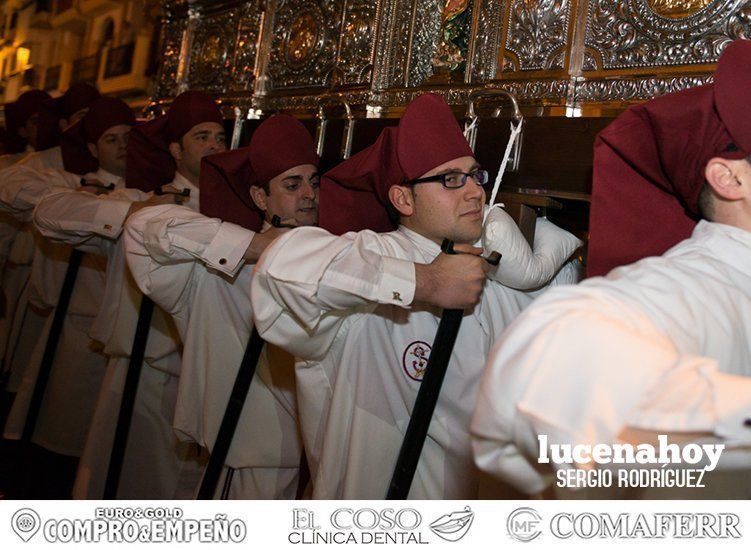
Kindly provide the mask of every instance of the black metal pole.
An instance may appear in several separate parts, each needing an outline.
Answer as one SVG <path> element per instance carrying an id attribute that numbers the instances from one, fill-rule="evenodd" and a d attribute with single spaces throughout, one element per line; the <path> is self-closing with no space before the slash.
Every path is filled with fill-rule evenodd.
<path id="1" fill-rule="evenodd" d="M 397 460 L 387 494 L 385 499 L 394 500 L 407 499 L 442 386 L 463 317 L 463 310 L 448 309 L 443 311 L 429 358 Z M 453 254 L 453 243 L 445 239 L 441 247 L 444 253 Z"/>
<path id="2" fill-rule="evenodd" d="M 132 417 L 136 397 L 154 308 L 154 302 L 146 296 L 142 296 L 138 319 L 129 361 L 111 453 L 107 476 L 103 495 L 103 499 L 116 499 Z"/>
<path id="3" fill-rule="evenodd" d="M 52 323 L 32 395 L 21 438 L 21 443 L 25 454 L 31 441 L 36 425 L 53 364 L 56 352 L 63 329 L 64 322 L 77 277 L 83 255 L 81 251 L 72 249 L 69 259 L 68 265 L 54 313 Z"/>
<path id="4" fill-rule="evenodd" d="M 218 434 L 207 465 L 197 497 L 200 500 L 209 500 L 213 498 L 230 447 L 256 368 L 264 343 L 255 326 L 250 337 L 228 401 Z"/>

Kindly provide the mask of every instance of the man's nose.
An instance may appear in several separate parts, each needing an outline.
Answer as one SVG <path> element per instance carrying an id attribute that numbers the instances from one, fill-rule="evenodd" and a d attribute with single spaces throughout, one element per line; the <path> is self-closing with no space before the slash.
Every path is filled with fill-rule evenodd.
<path id="1" fill-rule="evenodd" d="M 226 150 L 226 144 L 224 140 L 219 138 L 214 138 L 211 143 L 210 148 L 214 151 L 222 151 Z"/>
<path id="2" fill-rule="evenodd" d="M 317 194 L 317 187 L 313 186 L 311 183 L 306 181 L 301 187 L 302 191 L 302 197 L 307 199 L 314 200 Z"/>
<path id="3" fill-rule="evenodd" d="M 484 191 L 484 187 L 478 184 L 474 178 L 468 177 L 467 182 L 465 186 L 465 199 L 469 200 L 477 198 L 482 197 Z"/>

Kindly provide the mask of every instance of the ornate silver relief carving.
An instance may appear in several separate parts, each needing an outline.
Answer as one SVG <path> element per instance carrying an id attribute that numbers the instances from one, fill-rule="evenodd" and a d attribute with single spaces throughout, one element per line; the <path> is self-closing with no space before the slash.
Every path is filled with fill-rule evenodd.
<path id="1" fill-rule="evenodd" d="M 370 83 L 373 61 L 374 34 L 378 4 L 368 0 L 348 0 L 343 17 L 341 42 L 339 48 L 337 65 L 341 70 L 344 79 L 343 84 L 357 84 Z"/>
<path id="2" fill-rule="evenodd" d="M 161 56 L 161 62 L 156 80 L 154 98 L 170 97 L 176 95 L 178 70 L 180 59 L 180 52 L 183 35 L 186 28 L 186 19 L 169 20 L 165 21 L 162 33 Z"/>
<path id="3" fill-rule="evenodd" d="M 277 7 L 268 71 L 274 89 L 324 86 L 336 62 L 336 55 L 341 25 L 342 9 L 342 0 L 327 1 L 323 0 L 279 0 Z"/>
<path id="4" fill-rule="evenodd" d="M 702 76 L 682 76 L 666 78 L 649 78 L 639 79 L 627 78 L 595 80 L 586 80 L 577 84 L 575 90 L 575 98 L 577 102 L 627 101 L 636 100 L 645 100 L 669 93 L 709 83 L 713 80 L 713 75 L 704 75 Z"/>
<path id="5" fill-rule="evenodd" d="M 472 41 L 470 48 L 472 64 L 470 70 L 470 82 L 481 82 L 494 78 L 497 70 L 497 61 L 500 42 L 500 33 L 502 26 L 502 8 L 504 4 L 503 0 L 484 0 L 476 3 L 472 6 L 476 13 L 476 24 L 474 36 L 470 37 Z"/>
<path id="6" fill-rule="evenodd" d="M 751 30 L 751 5 L 745 0 L 685 0 L 678 2 L 667 3 L 663 0 L 590 0 L 585 44 L 599 55 L 603 69 L 635 68 L 706 63 L 715 62 L 724 48 L 731 40 L 748 35 Z M 675 12 L 675 6 L 683 6 L 683 12 Z M 679 15 L 667 17 L 671 13 Z"/>
<path id="7" fill-rule="evenodd" d="M 535 103 L 540 100 L 547 100 L 561 102 L 566 98 L 570 84 L 569 80 L 508 80 L 510 81 L 497 82 L 485 87 L 478 86 L 450 88 L 389 90 L 379 93 L 373 94 L 372 103 L 382 107 L 393 107 L 405 105 L 419 95 L 428 91 L 442 96 L 450 104 L 457 105 L 466 103 L 471 93 L 481 89 L 504 89 L 513 93 L 521 100 L 527 103 Z"/>
<path id="8" fill-rule="evenodd" d="M 156 79 L 155 98 L 167 98 L 190 86 L 220 93 L 232 99 L 232 105 L 269 109 L 314 110 L 321 94 L 329 92 L 330 85 L 342 85 L 346 100 L 358 108 L 401 107 L 426 90 L 442 94 L 452 104 L 463 104 L 471 92 L 485 86 L 512 90 L 525 104 L 574 106 L 589 102 L 638 101 L 709 81 L 696 68 L 671 75 L 659 69 L 672 65 L 713 63 L 730 40 L 751 35 L 751 0 L 580 0 L 575 10 L 572 0 L 511 0 L 505 22 L 506 0 L 471 0 L 472 37 L 467 54 L 467 71 L 464 84 L 431 78 L 433 54 L 439 37 L 441 12 L 446 0 L 282 0 L 267 3 L 268 9 L 261 32 L 260 2 L 253 0 L 169 0 L 161 44 L 162 62 Z M 564 70 L 567 53 L 576 54 L 575 79 L 526 79 L 525 70 Z M 610 71 L 607 78 L 588 78 L 593 71 Z M 254 83 L 255 71 L 269 76 L 270 87 L 263 77 Z M 499 44 L 504 25 L 507 37 Z M 648 68 L 637 73 L 633 68 Z"/>
<path id="9" fill-rule="evenodd" d="M 505 48 L 518 56 L 520 70 L 563 69 L 563 58 L 561 54 L 566 45 L 571 5 L 571 0 L 514 0 L 509 14 L 507 38 Z"/>
<path id="10" fill-rule="evenodd" d="M 441 18 L 441 13 L 443 5 L 443 0 L 419 0 L 415 3 L 414 22 L 412 29 L 411 51 L 407 54 L 410 56 L 408 86 L 418 86 L 433 74 L 432 59 L 440 38 Z"/>
<path id="11" fill-rule="evenodd" d="M 412 8 L 410 0 L 396 0 L 390 3 L 392 6 L 391 14 L 394 21 L 389 38 L 388 69 L 386 81 L 379 87 L 384 88 L 396 86 L 403 86 L 406 81 L 406 71 L 410 53 L 409 44 L 410 46 L 409 38 Z"/>
<path id="12" fill-rule="evenodd" d="M 505 53 L 504 52 L 503 58 L 503 62 L 501 70 L 508 72 L 515 72 L 519 70 L 519 68 L 515 58 Z"/>
<path id="13" fill-rule="evenodd" d="M 597 62 L 593 54 L 588 51 L 584 51 L 584 58 L 582 66 L 582 70 L 587 71 L 591 71 L 598 70 Z"/>
<path id="14" fill-rule="evenodd" d="M 196 26 L 190 59 L 189 76 L 188 81 L 190 88 L 216 92 L 224 92 L 228 87 L 229 74 L 231 74 L 239 10 L 232 9 L 227 11 L 201 17 L 200 24 Z"/>
<path id="15" fill-rule="evenodd" d="M 300 95 L 296 96 L 271 96 L 264 98 L 262 108 L 265 110 L 281 110 L 300 111 L 309 110 L 314 113 L 318 107 L 319 96 L 311 95 Z M 363 105 L 367 103 L 370 97 L 370 92 L 366 90 L 359 90 L 341 94 L 344 100 L 351 105 Z"/>
<path id="16" fill-rule="evenodd" d="M 395 2 L 392 0 L 381 0 L 380 10 L 378 14 L 379 21 L 378 32 L 374 38 L 373 67 L 371 84 L 374 89 L 385 88 L 388 84 L 393 61 L 391 42 L 392 32 L 391 26 L 394 16 L 394 6 Z"/>
<path id="17" fill-rule="evenodd" d="M 515 94 L 519 99 L 529 103 L 538 100 L 564 100 L 568 94 L 570 83 L 568 80 L 516 80 L 514 81 L 505 81 L 494 84 L 491 88 L 502 88 Z"/>
<path id="18" fill-rule="evenodd" d="M 228 88 L 233 91 L 246 90 L 251 90 L 254 82 L 257 51 L 261 20 L 261 12 L 259 8 L 259 2 L 253 1 L 246 4 L 240 11 L 235 44 L 234 58 L 232 62 L 231 70 L 232 70 Z"/>

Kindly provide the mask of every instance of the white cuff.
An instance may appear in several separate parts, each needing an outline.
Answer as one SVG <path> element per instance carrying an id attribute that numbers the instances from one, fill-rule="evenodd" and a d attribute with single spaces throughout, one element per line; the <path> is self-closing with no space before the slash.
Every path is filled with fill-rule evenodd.
<path id="1" fill-rule="evenodd" d="M 204 260 L 208 266 L 233 276 L 244 263 L 244 254 L 256 233 L 230 222 L 222 222 L 218 231 L 205 251 Z"/>
<path id="2" fill-rule="evenodd" d="M 414 298 L 416 283 L 415 267 L 413 262 L 389 257 L 382 257 L 382 266 L 383 269 L 377 291 L 377 299 L 378 303 L 391 304 L 405 307 L 411 304 Z"/>
<path id="3" fill-rule="evenodd" d="M 751 444 L 751 377 L 733 375 L 717 372 L 714 376 L 714 396 L 717 418 L 717 424 L 715 428 L 715 434 L 727 440 L 729 444 Z"/>
<path id="4" fill-rule="evenodd" d="M 104 199 L 100 199 L 97 210 L 92 222 L 93 223 L 92 232 L 115 240 L 121 233 L 128 213 L 132 204 L 131 202 L 122 200 Z"/>

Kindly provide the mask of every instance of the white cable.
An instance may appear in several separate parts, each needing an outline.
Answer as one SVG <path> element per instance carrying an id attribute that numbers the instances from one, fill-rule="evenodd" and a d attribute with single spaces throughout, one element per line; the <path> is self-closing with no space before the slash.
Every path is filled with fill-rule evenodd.
<path id="1" fill-rule="evenodd" d="M 512 121 L 510 124 L 511 132 L 505 151 L 503 159 L 496 177 L 491 195 L 489 204 L 492 209 L 497 195 L 500 189 L 501 182 L 515 142 L 521 132 L 522 123 L 521 121 L 515 126 Z M 485 216 L 490 210 L 489 208 Z"/>
<path id="2" fill-rule="evenodd" d="M 478 120 L 478 118 L 476 117 L 470 122 L 465 123 L 465 128 L 463 132 L 465 139 L 469 140 L 469 137 L 471 133 L 475 128 L 477 124 Z"/>

